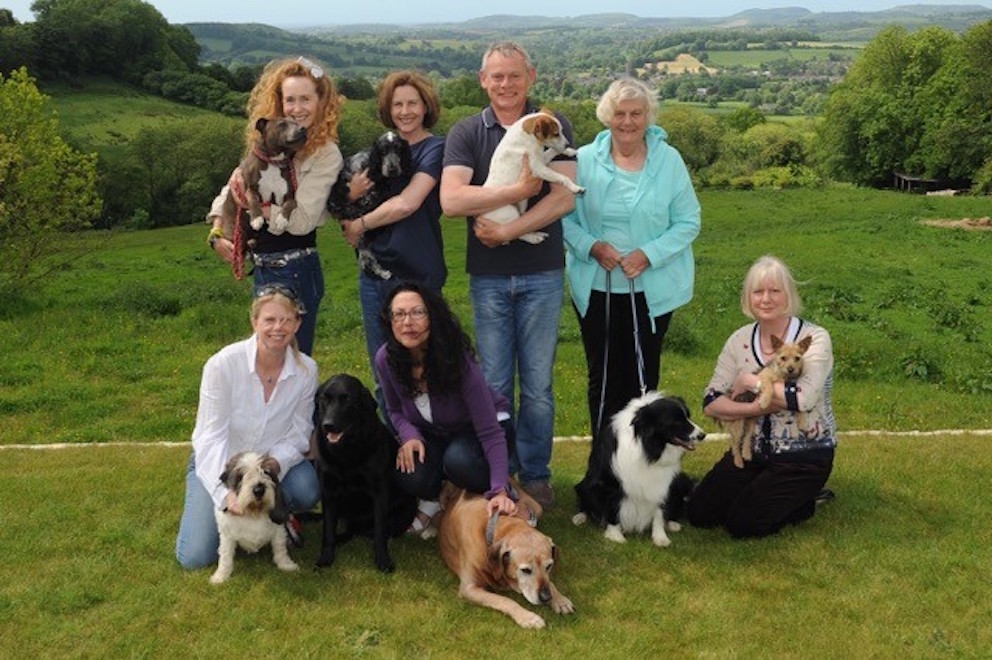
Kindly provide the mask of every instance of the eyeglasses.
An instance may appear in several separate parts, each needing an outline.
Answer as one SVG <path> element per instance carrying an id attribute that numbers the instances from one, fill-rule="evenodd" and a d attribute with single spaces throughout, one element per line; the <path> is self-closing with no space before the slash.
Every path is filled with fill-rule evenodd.
<path id="1" fill-rule="evenodd" d="M 389 317 L 392 322 L 399 322 L 404 320 L 408 317 L 415 321 L 419 321 L 427 318 L 428 314 L 427 310 L 423 308 L 416 308 L 409 310 L 391 310 L 389 313 Z"/>
<path id="2" fill-rule="evenodd" d="M 318 79 L 322 78 L 324 74 L 323 68 L 313 62 L 306 57 L 300 56 L 297 60 L 297 62 L 309 71 L 313 78 Z"/>

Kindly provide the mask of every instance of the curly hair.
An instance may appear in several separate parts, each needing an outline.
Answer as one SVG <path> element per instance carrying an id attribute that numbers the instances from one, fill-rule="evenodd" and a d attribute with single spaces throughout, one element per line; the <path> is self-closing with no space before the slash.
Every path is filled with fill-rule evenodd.
<path id="1" fill-rule="evenodd" d="M 385 126 L 395 129 L 396 127 L 391 115 L 391 110 L 393 95 L 397 87 L 408 86 L 415 88 L 420 96 L 425 108 L 425 115 L 423 121 L 423 129 L 430 129 L 435 125 L 439 117 L 441 104 L 436 89 L 430 79 L 416 71 L 398 71 L 388 75 L 381 84 L 377 99 L 377 114 L 379 119 Z"/>
<path id="2" fill-rule="evenodd" d="M 460 391 L 465 372 L 465 356 L 477 360 L 471 339 L 463 329 L 457 317 L 440 294 L 429 288 L 413 282 L 403 282 L 395 287 L 388 295 L 380 312 L 380 323 L 386 338 L 387 364 L 403 388 L 412 396 L 419 393 L 412 374 L 415 361 L 410 351 L 398 342 L 393 332 L 393 326 L 390 316 L 393 299 L 401 292 L 412 292 L 420 295 L 427 310 L 430 329 L 425 352 L 422 377 L 431 395 L 447 395 Z"/>
<path id="3" fill-rule="evenodd" d="M 247 148 L 250 152 L 255 139 L 255 126 L 259 118 L 283 117 L 282 83 L 289 77 L 309 77 L 315 83 L 319 100 L 313 125 L 308 130 L 306 145 L 299 155 L 302 160 L 330 141 L 338 142 L 338 128 L 343 100 L 339 95 L 327 69 L 314 60 L 302 56 L 271 61 L 267 64 L 251 93 L 247 105 L 248 121 L 245 134 Z"/>
<path id="4" fill-rule="evenodd" d="M 617 107 L 622 101 L 632 100 L 643 104 L 648 121 L 652 123 L 656 121 L 659 105 L 656 93 L 641 81 L 630 77 L 624 76 L 614 81 L 602 95 L 596 107 L 596 117 L 608 128 L 611 124 Z"/>

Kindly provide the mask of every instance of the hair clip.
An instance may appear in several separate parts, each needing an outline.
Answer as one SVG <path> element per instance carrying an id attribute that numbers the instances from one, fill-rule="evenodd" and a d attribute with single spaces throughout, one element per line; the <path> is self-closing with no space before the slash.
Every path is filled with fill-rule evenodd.
<path id="1" fill-rule="evenodd" d="M 297 62 L 307 69 L 315 79 L 319 79 L 323 77 L 324 73 L 322 68 L 307 58 L 302 56 L 297 58 Z"/>

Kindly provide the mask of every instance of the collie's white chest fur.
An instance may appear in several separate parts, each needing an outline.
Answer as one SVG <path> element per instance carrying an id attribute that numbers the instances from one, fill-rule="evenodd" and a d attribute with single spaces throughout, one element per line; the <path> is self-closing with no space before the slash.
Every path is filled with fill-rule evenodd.
<path id="1" fill-rule="evenodd" d="M 665 448 L 659 460 L 652 464 L 648 462 L 638 441 L 631 432 L 627 431 L 617 436 L 617 450 L 612 462 L 612 468 L 620 483 L 624 494 L 619 511 L 619 520 L 621 528 L 624 532 L 644 532 L 650 528 L 655 517 L 667 498 L 672 481 L 680 471 L 680 461 L 685 449 L 670 445 Z"/>

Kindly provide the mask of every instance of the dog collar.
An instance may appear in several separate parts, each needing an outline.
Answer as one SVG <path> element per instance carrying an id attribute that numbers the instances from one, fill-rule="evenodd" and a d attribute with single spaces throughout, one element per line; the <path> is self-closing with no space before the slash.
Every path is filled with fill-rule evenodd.
<path id="1" fill-rule="evenodd" d="M 492 514 L 487 525 L 486 534 L 486 540 L 487 546 L 491 546 L 494 541 L 494 536 L 497 523 L 500 515 L 498 509 L 492 513 Z"/>

